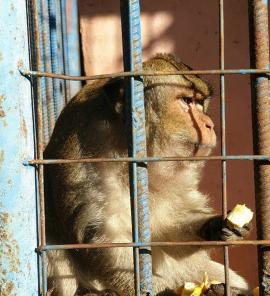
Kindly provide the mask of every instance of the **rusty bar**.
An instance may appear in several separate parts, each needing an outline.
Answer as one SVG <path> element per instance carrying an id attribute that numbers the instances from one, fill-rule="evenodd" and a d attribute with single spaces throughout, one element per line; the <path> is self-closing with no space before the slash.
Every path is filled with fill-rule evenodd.
<path id="1" fill-rule="evenodd" d="M 264 75 L 258 75 L 253 83 L 254 88 L 253 111 L 253 120 L 254 152 L 260 154 L 264 154 L 270 151 L 270 106 L 269 79 Z M 254 51 L 250 53 L 253 58 L 250 62 L 257 68 L 269 70 L 269 43 L 268 20 L 268 0 L 253 0 L 249 1 L 251 16 L 251 33 L 254 39 L 251 41 Z M 257 235 L 257 239 L 270 239 L 270 168 L 268 163 L 260 162 L 254 162 L 255 193 L 256 201 Z M 270 247 L 258 247 L 259 274 L 260 286 L 260 291 L 261 295 L 270 295 Z"/>
<path id="2" fill-rule="evenodd" d="M 226 157 L 226 115 L 225 92 L 225 79 L 224 74 L 221 74 L 220 81 L 221 110 L 221 152 L 223 157 Z M 225 54 L 224 31 L 224 0 L 220 0 L 219 6 L 220 22 L 220 66 L 221 70 L 225 70 Z M 227 215 L 227 169 L 226 158 L 222 162 L 222 210 L 223 218 L 225 219 Z M 229 250 L 227 244 L 224 247 L 224 258 L 225 280 L 225 292 L 226 296 L 230 295 L 229 267 Z"/>
<path id="3" fill-rule="evenodd" d="M 209 161 L 232 160 L 246 160 L 253 161 L 251 160 L 264 161 L 270 161 L 270 156 L 262 155 L 243 155 L 231 156 L 227 155 L 227 156 L 201 156 L 195 157 L 150 157 L 138 158 L 134 157 L 112 158 L 97 158 L 75 159 L 36 159 L 32 160 L 24 161 L 24 165 L 37 165 L 44 164 L 46 165 L 55 164 L 82 163 L 106 162 L 148 162 L 171 161 Z"/>
<path id="4" fill-rule="evenodd" d="M 42 97 L 42 86 L 39 79 L 36 84 L 35 96 L 36 118 L 36 125 L 37 147 L 37 158 L 41 160 L 43 159 L 43 128 Z M 37 169 L 38 175 L 38 179 L 39 213 L 39 245 L 42 246 L 46 245 L 45 226 L 45 211 L 44 188 L 44 166 L 40 165 Z M 35 66 L 38 70 L 41 68 L 42 64 L 39 45 L 40 45 L 41 39 L 40 33 L 42 32 L 40 25 L 39 27 L 38 14 L 39 14 L 38 7 L 38 0 L 32 0 L 32 7 L 34 27 L 34 40 L 31 40 L 32 45 L 34 45 L 35 49 Z M 44 296 L 47 291 L 47 283 L 46 260 L 46 254 L 42 254 L 41 259 L 42 292 Z"/>
<path id="5" fill-rule="evenodd" d="M 270 240 L 240 240 L 238 241 L 195 241 L 161 242 L 155 242 L 139 243 L 141 242 L 136 243 L 132 242 L 128 243 L 103 243 L 81 244 L 76 244 L 54 245 L 47 245 L 39 248 L 36 250 L 41 252 L 46 251 L 57 250 L 80 249 L 84 249 L 105 248 L 117 248 L 122 247 L 120 248 L 130 247 L 134 248 L 135 247 L 145 247 L 149 246 L 154 247 L 164 246 L 168 247 L 183 246 L 214 246 L 218 247 L 231 246 L 237 246 L 235 245 L 243 246 L 247 246 L 270 245 Z"/>
<path id="6" fill-rule="evenodd" d="M 27 76 L 45 77 L 50 78 L 55 78 L 59 79 L 79 81 L 88 80 L 93 80 L 110 78 L 125 77 L 148 76 L 176 75 L 205 75 L 238 74 L 242 75 L 253 74 L 265 74 L 269 75 L 270 70 L 264 69 L 237 69 L 203 70 L 176 71 L 172 72 L 168 71 L 129 71 L 113 73 L 96 75 L 88 76 L 73 76 L 54 73 L 28 70 L 21 68 L 20 71 L 22 75 Z"/>

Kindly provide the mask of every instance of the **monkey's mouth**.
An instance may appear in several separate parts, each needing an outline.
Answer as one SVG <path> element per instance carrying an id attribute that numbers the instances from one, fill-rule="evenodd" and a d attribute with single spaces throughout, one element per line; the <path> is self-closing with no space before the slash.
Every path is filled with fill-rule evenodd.
<path id="1" fill-rule="evenodd" d="M 211 149 L 215 148 L 216 144 L 212 143 L 214 144 L 210 143 L 203 143 L 195 141 L 190 141 L 188 140 L 184 142 L 186 143 L 186 144 L 190 146 L 192 146 L 197 149 Z"/>
<path id="2" fill-rule="evenodd" d="M 187 141 L 186 144 L 188 147 L 189 152 L 190 150 L 190 156 L 208 156 L 215 147 L 215 145 L 211 143 L 203 143 L 192 141 Z"/>

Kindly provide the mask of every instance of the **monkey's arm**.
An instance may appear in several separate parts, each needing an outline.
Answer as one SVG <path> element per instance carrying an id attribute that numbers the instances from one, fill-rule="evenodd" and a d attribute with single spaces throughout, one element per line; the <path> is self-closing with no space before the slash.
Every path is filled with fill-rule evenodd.
<path id="1" fill-rule="evenodd" d="M 251 230 L 252 226 L 251 222 L 247 224 L 242 227 L 235 227 L 232 229 L 227 226 L 222 216 L 214 216 L 204 223 L 202 227 L 200 228 L 199 233 L 200 237 L 201 237 L 206 240 L 221 240 L 225 241 L 236 240 L 240 240 L 248 236 Z"/>

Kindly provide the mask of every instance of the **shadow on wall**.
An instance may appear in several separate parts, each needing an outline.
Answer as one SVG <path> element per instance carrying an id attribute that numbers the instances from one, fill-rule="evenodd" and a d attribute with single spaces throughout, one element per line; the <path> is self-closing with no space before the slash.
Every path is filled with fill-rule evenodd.
<path id="1" fill-rule="evenodd" d="M 214 0 L 203 1 L 193 0 L 173 0 L 167 1 L 148 0 L 141 2 L 142 35 L 143 45 L 143 58 L 146 59 L 159 52 L 168 52 L 173 53 L 185 63 L 196 69 L 219 69 L 219 10 L 218 1 Z M 87 75 L 109 73 L 123 70 L 120 14 L 118 0 L 79 0 L 80 24 L 84 62 L 84 68 Z M 226 141 L 227 155 L 253 154 L 252 143 L 252 135 L 250 89 L 249 76 L 228 75 L 225 82 L 226 106 Z M 225 0 L 225 69 L 249 68 L 248 9 L 246 0 Z M 244 202 L 250 207 L 254 209 L 253 167 L 251 162 L 243 161 L 229 161 L 227 172 L 228 180 L 227 193 L 229 210 L 237 203 Z M 252 287 L 257 285 L 257 260 L 255 247 L 230 248 L 230 266 L 246 278 Z M 221 213 L 222 195 L 221 162 L 210 162 L 206 165 L 204 177 L 201 187 L 202 191 L 209 193 L 214 207 Z M 220 100 L 219 93 L 220 89 L 218 76 L 207 76 L 206 78 L 214 87 L 214 98 L 209 112 L 216 125 L 216 131 L 219 142 L 212 155 L 220 155 Z M 215 256 L 222 261 L 221 253 L 217 251 Z M 251 238 L 255 240 L 255 230 Z"/>

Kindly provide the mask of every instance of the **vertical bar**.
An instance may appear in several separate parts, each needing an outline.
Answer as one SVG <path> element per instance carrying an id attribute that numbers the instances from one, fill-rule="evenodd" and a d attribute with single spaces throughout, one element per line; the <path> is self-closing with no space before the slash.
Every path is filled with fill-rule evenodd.
<path id="1" fill-rule="evenodd" d="M 150 242 L 151 238 L 149 216 L 148 193 L 148 186 L 147 163 L 133 163 L 130 168 L 131 198 L 133 225 L 133 238 L 134 242 Z M 131 0 L 127 1 L 121 0 L 121 11 L 123 39 L 124 67 L 125 71 L 142 70 L 141 38 L 140 17 L 140 6 L 138 0 Z M 144 106 L 143 82 L 141 77 L 135 79 L 132 77 L 128 79 L 128 93 L 126 93 L 127 101 L 129 105 L 131 134 L 131 145 L 129 148 L 129 156 L 134 157 L 146 157 L 146 151 L 145 115 Z M 138 250 L 134 249 L 135 286 L 137 295 L 153 295 L 152 280 L 152 261 L 150 248 L 140 248 L 138 257 Z M 138 270 L 138 260 L 139 262 L 139 273 Z M 137 284 L 140 279 L 140 286 Z"/>
<path id="2" fill-rule="evenodd" d="M 32 47 L 32 53 L 31 68 L 32 68 L 38 71 L 42 68 L 42 60 L 43 56 L 40 54 L 44 51 L 40 49 L 42 28 L 39 19 L 39 11 L 40 7 L 38 1 L 39 0 L 31 0 L 31 10 L 32 16 L 33 26 L 30 30 L 34 30 L 34 34 L 31 36 L 34 40 L 30 40 L 30 44 Z M 43 137 L 43 104 L 44 100 L 42 96 L 45 94 L 45 86 L 40 79 L 36 79 L 34 82 L 35 107 L 36 111 L 36 125 L 37 143 L 37 159 L 43 159 L 43 152 L 44 148 Z M 38 219 L 39 217 L 38 226 L 39 233 L 38 242 L 39 246 L 46 246 L 45 223 L 45 207 L 44 184 L 44 165 L 39 165 L 37 169 L 38 175 L 38 194 L 39 198 L 38 203 Z M 43 295 L 46 295 L 47 291 L 47 282 L 46 259 L 46 255 L 44 252 L 40 254 L 41 260 L 41 269 L 42 291 Z"/>
<path id="3" fill-rule="evenodd" d="M 257 154 L 270 154 L 270 102 L 269 79 L 266 75 L 259 75 L 252 82 L 255 87 L 253 105 L 253 123 L 254 151 Z M 269 69 L 269 43 L 268 20 L 268 0 L 254 0 L 249 1 L 252 24 L 251 23 L 252 32 L 254 39 L 250 42 L 255 42 L 252 46 L 254 50 L 253 57 L 255 60 L 250 61 L 257 69 Z M 256 201 L 257 239 L 270 239 L 270 168 L 268 162 L 254 162 L 254 170 Z M 260 284 L 260 291 L 261 295 L 270 295 L 270 246 L 258 247 L 259 274 Z"/>
<path id="4" fill-rule="evenodd" d="M 38 279 L 37 256 L 34 251 L 37 245 L 35 171 L 33 167 L 23 165 L 24 160 L 34 157 L 33 112 L 31 94 L 31 86 L 30 81 L 19 74 L 18 67 L 29 68 L 29 56 L 27 22 L 26 1 L 18 0 L 0 1 L 0 40 L 5 41 L 0 47 L 0 80 L 5 83 L 0 83 L 0 194 L 1 198 L 0 215 L 0 237 L 1 258 L 0 294 L 4 296 L 11 295 L 23 295 L 27 290 L 27 295 L 38 295 Z"/>
<path id="5" fill-rule="evenodd" d="M 52 71 L 55 73 L 59 73 L 63 74 L 64 70 L 63 65 L 64 61 L 63 60 L 62 37 L 61 16 L 61 10 L 60 1 L 54 0 L 48 0 L 49 15 L 50 25 L 50 33 L 51 53 Z M 53 79 L 53 93 L 54 109 L 54 113 L 55 119 L 57 119 L 61 111 L 64 106 L 65 100 L 65 86 L 63 80 Z"/>
<path id="6" fill-rule="evenodd" d="M 226 114 L 225 91 L 225 79 L 224 75 L 220 75 L 220 85 L 221 91 L 220 89 L 221 103 L 221 126 L 222 130 L 221 135 L 221 143 L 222 141 L 221 148 L 222 156 L 226 156 Z M 220 69 L 224 71 L 225 65 L 225 52 L 224 47 L 225 49 L 224 36 L 224 0 L 220 0 L 220 6 L 219 4 L 220 13 L 219 11 L 220 17 Z M 222 208 L 223 218 L 225 219 L 227 215 L 227 165 L 225 159 L 222 162 Z M 224 246 L 224 256 L 225 278 L 225 285 L 226 283 L 225 290 L 226 296 L 230 295 L 229 269 L 229 253 L 228 246 Z"/>
<path id="7" fill-rule="evenodd" d="M 68 48 L 67 29 L 67 18 L 66 11 L 67 13 L 66 4 L 67 6 L 66 0 L 60 0 L 61 2 L 61 10 L 60 17 L 61 15 L 62 33 L 63 55 L 63 59 L 64 63 L 63 62 L 64 70 L 63 68 L 64 73 L 68 75 L 69 73 L 68 53 Z M 65 103 L 67 103 L 70 99 L 70 81 L 66 80 L 64 81 L 65 87 Z"/>
<path id="8" fill-rule="evenodd" d="M 49 137 L 49 125 L 47 107 L 46 84 L 46 80 L 43 76 L 41 79 L 40 77 L 41 90 L 42 94 L 41 95 L 44 101 L 43 108 L 42 113 L 43 111 L 43 129 L 44 141 L 48 143 Z M 40 29 L 43 30 L 43 18 L 44 20 L 42 6 L 41 0 L 37 2 L 38 8 L 38 24 Z M 44 45 L 43 43 L 44 41 L 41 37 L 39 40 L 38 50 L 40 51 L 41 60 L 45 61 L 46 56 L 45 55 Z M 42 71 L 46 71 L 45 64 L 44 62 L 40 64 L 40 68 Z"/>
<path id="9" fill-rule="evenodd" d="M 69 67 L 69 75 L 79 76 L 81 75 L 80 52 L 79 28 L 78 11 L 78 7 L 77 0 L 66 0 L 66 8 L 67 30 L 67 40 Z M 81 81 L 70 81 L 70 96 L 71 98 L 80 90 L 81 86 Z"/>
<path id="10" fill-rule="evenodd" d="M 50 34 L 50 24 L 48 8 L 48 2 L 43 0 L 38 0 L 39 9 L 38 11 L 41 16 L 39 22 L 39 28 L 42 42 L 41 43 L 40 48 L 43 52 L 43 56 L 41 56 L 41 64 L 46 72 L 52 72 L 51 57 Z M 44 127 L 44 144 L 47 144 L 50 137 L 53 131 L 55 123 L 54 109 L 53 94 L 53 83 L 52 79 L 45 79 L 46 87 L 46 96 L 42 96 L 43 104 L 43 123 L 47 123 Z"/>

